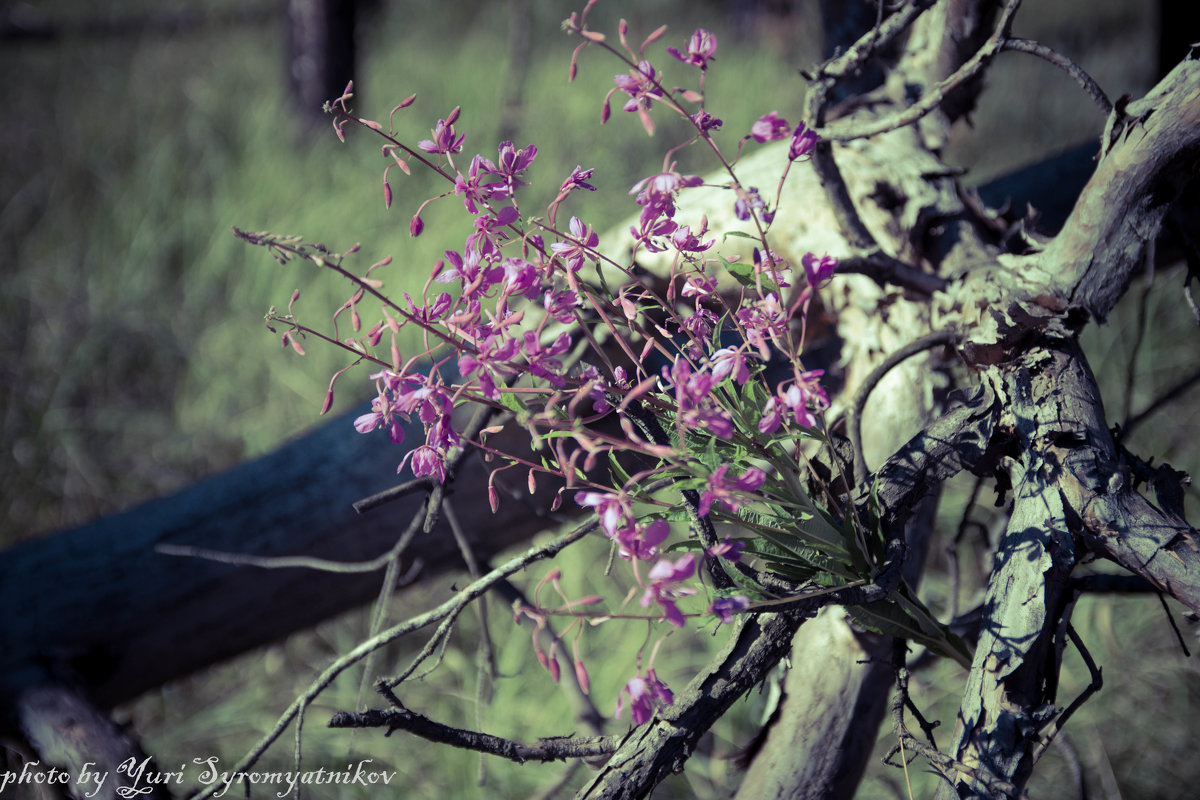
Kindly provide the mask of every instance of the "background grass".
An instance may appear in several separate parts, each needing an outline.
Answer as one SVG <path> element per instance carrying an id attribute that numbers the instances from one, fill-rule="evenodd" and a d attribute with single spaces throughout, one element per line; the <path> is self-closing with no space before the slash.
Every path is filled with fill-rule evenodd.
<path id="1" fill-rule="evenodd" d="M 300 268 L 282 267 L 231 237 L 229 226 L 301 234 L 340 250 L 362 241 L 361 264 L 394 255 L 389 281 L 420 280 L 441 250 L 462 240 L 407 236 L 408 215 L 438 187 L 427 177 L 393 175 L 394 209 L 383 209 L 378 146 L 367 137 L 306 136 L 283 92 L 282 29 L 261 24 L 112 39 L 86 37 L 0 48 L 6 123 L 0 131 L 0 252 L 6 275 L 0 290 L 0 422 L 9 455 L 0 471 L 0 530 L 4 543 L 75 524 L 173 489 L 260 452 L 314 423 L 329 377 L 343 359 L 316 346 L 300 360 L 260 326 L 262 313 L 301 289 L 300 311 L 314 321 L 343 299 L 346 289 Z M 1073 720 L 1067 732 L 1096 796 L 1186 797 L 1200 774 L 1187 756 L 1200 684 L 1153 598 L 1088 599 L 1076 611 L 1076 624 L 1105 670 L 1106 689 Z M 359 111 L 377 119 L 414 90 L 419 102 L 398 117 L 403 137 L 416 140 L 454 105 L 462 105 L 468 152 L 493 153 L 505 75 L 506 5 L 456 0 L 429 14 L 390 4 L 364 26 Z M 679 138 L 669 125 L 647 140 L 633 116 L 618 112 L 605 129 L 598 125 L 600 103 L 617 68 L 596 53 L 586 53 L 574 87 L 564 80 L 571 44 L 557 29 L 571 4 L 536 1 L 534 57 L 518 146 L 536 141 L 540 152 L 532 176 L 546 200 L 575 164 L 598 167 L 595 183 L 613 192 L 584 197 L 570 210 L 602 229 L 629 215 L 628 187 L 660 165 L 662 149 Z M 329 658 L 352 647 L 366 631 L 362 614 L 352 614 L 149 695 L 122 711 L 166 768 L 197 754 L 236 760 Z M 719 32 L 722 47 L 709 81 L 710 102 L 732 143 L 767 109 L 796 117 L 803 88 L 795 70 L 810 63 L 818 33 L 804 4 L 792 15 L 725 33 L 729 18 L 720 3 L 663 2 L 600 5 L 610 29 L 621 12 L 642 35 L 667 20 L 675 47 L 700 23 Z M 997 63 L 973 127 L 957 131 L 948 157 L 981 179 L 1098 134 L 1104 122 L 1067 78 L 1034 59 L 1009 54 Z M 510 612 L 492 608 L 499 672 L 493 702 L 476 710 L 476 618 L 466 615 L 439 669 L 412 706 L 453 722 L 522 738 L 573 732 L 570 710 L 532 658 L 526 635 L 510 635 Z M 349 674 L 309 712 L 308 763 L 331 766 L 366 756 L 401 771 L 404 797 L 528 797 L 555 779 L 563 765 L 522 767 L 489 760 L 487 788 L 476 788 L 480 758 L 401 736 L 322 731 L 327 711 L 354 706 L 360 675 Z M 1136 290 L 1108 327 L 1090 329 L 1085 339 L 1114 421 L 1148 403 L 1196 362 L 1196 329 L 1180 299 L 1178 276 L 1166 275 L 1144 297 Z M 1113 95 L 1143 90 L 1153 80 L 1153 20 L 1138 0 L 1026 4 L 1015 31 L 1067 51 Z M 725 797 L 738 778 L 725 757 L 749 738 L 765 700 L 752 695 L 717 727 L 684 773 L 658 792 L 659 797 Z M 1195 471 L 1196 405 L 1186 399 L 1136 432 L 1132 448 Z M 584 649 L 594 665 L 616 653 L 624 667 L 592 670 L 596 702 L 608 713 L 645 632 L 611 624 L 588 633 Z M 951 728 L 961 675 L 944 664 L 916 675 L 915 699 Z M 667 642 L 660 673 L 681 687 L 722 637 L 676 636 Z M 571 553 L 563 567 L 575 593 L 597 592 L 592 567 L 604 552 Z M 1030 790 L 1033 797 L 1061 797 L 1068 760 L 1052 752 Z M 449 595 L 449 580 L 397 596 L 390 613 L 397 618 Z M 902 773 L 881 766 L 864 783 L 862 798 L 897 795 Z M 56 19 L 82 19 L 98 12 L 94 3 L 44 2 L 36 10 Z M 1060 697 L 1067 700 L 1086 683 L 1086 670 L 1069 655 Z M 421 642 L 402 642 L 387 652 L 384 664 L 403 665 Z M 155 4 L 128 0 L 103 13 L 154 10 Z M 453 198 L 426 218 L 430 226 L 457 213 Z M 925 592 L 942 602 L 948 585 L 934 573 Z M 943 511 L 942 529 L 953 532 L 961 513 L 951 505 Z M 915 796 L 929 796 L 930 777 L 917 774 Z M 291 759 L 285 744 L 268 761 L 285 768 Z M 1135 353 L 1132 333 L 1141 325 L 1149 336 Z M 966 546 L 982 560 L 986 547 L 974 540 Z M 342 383 L 340 402 L 359 399 Z"/>

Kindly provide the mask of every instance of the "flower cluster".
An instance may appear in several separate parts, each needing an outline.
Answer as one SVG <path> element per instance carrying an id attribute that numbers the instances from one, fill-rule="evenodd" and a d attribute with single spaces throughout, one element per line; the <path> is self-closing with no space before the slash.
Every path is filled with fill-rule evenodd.
<path id="1" fill-rule="evenodd" d="M 371 274 L 354 275 L 323 253 L 319 261 L 355 283 L 355 295 L 346 304 L 359 331 L 359 306 L 367 295 L 380 301 L 381 319 L 362 336 L 334 341 L 375 366 L 372 408 L 353 422 L 360 434 L 384 429 L 396 445 L 423 430 L 425 443 L 410 448 L 397 469 L 446 483 L 465 447 L 479 448 L 505 468 L 527 469 L 532 492 L 538 475 L 555 475 L 580 506 L 591 509 L 639 588 L 642 619 L 679 630 L 694 616 L 728 624 L 754 604 L 748 595 L 706 585 L 704 576 L 740 567 L 744 556 L 758 554 L 753 538 L 696 540 L 693 530 L 673 546 L 668 542 L 682 532 L 658 506 L 691 502 L 692 519 L 735 519 L 754 508 L 802 503 L 777 472 L 801 469 L 794 441 L 819 429 L 828 399 L 819 382 L 823 372 L 799 366 L 804 315 L 813 292 L 829 280 L 838 261 L 809 254 L 800 259 L 807 285 L 786 304 L 780 294 L 799 274 L 761 232 L 752 265 L 711 257 L 708 220 L 682 221 L 681 196 L 704 180 L 678 171 L 668 155 L 660 171 L 637 182 L 630 191 L 640 214 L 630 228 L 634 249 L 672 255 L 665 291 L 602 250 L 597 232 L 577 215 L 559 229 L 556 212 L 579 190 L 595 191 L 592 169 L 578 166 L 564 179 L 544 218 L 523 218 L 519 204 L 539 148 L 501 142 L 494 157 L 474 154 L 462 172 L 454 162 L 467 141 L 457 107 L 412 148 L 349 111 L 350 88 L 332 107 L 339 135 L 347 122 L 358 122 L 386 138 L 390 166 L 419 160 L 449 181 L 447 191 L 423 202 L 408 223 L 411 236 L 424 235 L 423 210 L 439 199 L 454 196 L 471 219 L 470 233 L 443 251 L 419 296 L 393 300 Z M 703 78 L 715 59 L 717 37 L 698 29 L 683 49 L 667 48 L 668 55 L 699 73 L 699 89 L 667 91 L 645 50 L 662 34 L 656 30 L 636 51 L 627 44 L 625 23 L 619 28 L 624 55 L 586 27 L 586 11 L 565 26 L 584 40 L 571 63 L 585 45 L 600 45 L 621 57 L 627 67 L 604 100 L 605 120 L 613 93 L 625 94 L 624 110 L 636 114 L 652 134 L 651 108 L 665 109 L 686 120 L 726 170 L 737 216 L 769 225 L 774 215 L 756 188 L 743 186 L 710 133 L 722 124 L 704 109 Z M 454 411 L 470 403 L 515 415 L 542 449 L 538 457 L 494 450 L 480 431 L 456 427 Z M 670 689 L 639 656 L 639 670 L 620 693 L 617 716 L 627 704 L 637 725 L 674 700 Z M 755 122 L 748 138 L 763 142 L 793 137 L 782 172 L 811 153 L 817 138 L 802 122 L 794 128 L 774 110 Z M 599 457 L 634 454 L 650 467 L 611 484 L 594 476 Z M 686 500 L 665 501 L 644 487 L 658 477 L 696 488 Z M 654 417 L 675 435 L 649 436 L 633 422 L 632 407 Z M 402 355 L 396 334 L 406 325 L 419 327 L 424 349 Z M 764 365 L 773 360 L 792 365 L 789 377 L 769 384 Z M 534 638 L 539 661 L 558 678 L 557 644 L 547 652 Z M 623 435 L 589 425 L 599 416 L 616 414 Z M 544 629 L 548 612 L 536 603 L 520 612 Z M 741 283 L 741 292 L 719 291 L 721 269 Z M 312 332 L 287 315 L 292 338 Z M 587 675 L 576 646 L 575 669 L 583 684 Z M 564 605 L 573 615 L 599 598 Z M 578 355 L 584 344 L 597 349 L 590 363 Z M 709 599 L 703 612 L 688 608 L 702 594 Z M 583 269 L 588 262 L 599 265 L 604 278 Z M 386 203 L 393 200 L 385 172 Z M 411 97 L 392 112 L 413 106 Z"/>

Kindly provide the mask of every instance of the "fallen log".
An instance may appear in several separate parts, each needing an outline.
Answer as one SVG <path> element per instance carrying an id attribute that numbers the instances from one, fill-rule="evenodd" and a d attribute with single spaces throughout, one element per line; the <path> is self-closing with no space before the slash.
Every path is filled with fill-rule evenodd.
<path id="1" fill-rule="evenodd" d="M 334 419 L 267 455 L 196 483 L 187 489 L 78 528 L 16 545 L 0 555 L 0 601 L 8 614 L 0 648 L 0 700 L 10 726 L 13 703 L 24 690 L 59 681 L 79 688 L 103 708 L 127 701 L 148 690 L 371 601 L 378 596 L 383 573 L 313 571 L 303 566 L 270 569 L 167 554 L 157 549 L 165 545 L 263 557 L 299 556 L 358 563 L 386 554 L 423 504 L 425 492 L 414 493 L 360 516 L 351 504 L 397 483 L 396 466 L 405 451 L 380 436 L 359 436 L 351 426 L 354 413 Z M 473 457 L 465 462 L 457 484 L 459 493 L 480 492 L 457 507 L 476 556 L 483 560 L 547 527 L 551 493 L 513 492 L 493 515 L 483 497 L 490 467 Z M 401 569 L 425 577 L 462 567 L 458 547 L 443 521 L 430 535 L 417 534 Z M 408 441 L 424 438 L 418 422 L 408 433 Z"/>

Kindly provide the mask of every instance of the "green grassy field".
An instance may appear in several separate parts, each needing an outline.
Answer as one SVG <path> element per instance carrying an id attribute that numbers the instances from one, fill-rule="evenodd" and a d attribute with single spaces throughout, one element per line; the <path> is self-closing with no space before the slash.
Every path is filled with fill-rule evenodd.
<path id="1" fill-rule="evenodd" d="M 393 255 L 389 285 L 419 284 L 441 249 L 460 247 L 462 239 L 408 238 L 408 216 L 436 187 L 427 177 L 391 175 L 396 201 L 384 210 L 378 147 L 365 136 L 304 135 L 283 90 L 282 30 L 265 25 L 206 30 L 177 37 L 84 38 L 0 48 L 7 122 L 0 129 L 0 254 L 6 271 L 0 299 L 3 440 L 11 455 L 0 473 L 3 544 L 78 523 L 173 489 L 259 453 L 315 423 L 329 376 L 344 360 L 316 346 L 301 360 L 262 327 L 262 314 L 301 289 L 301 311 L 315 322 L 344 299 L 345 289 L 296 266 L 282 267 L 232 237 L 229 226 L 303 235 L 340 250 L 361 241 L 363 265 Z M 1105 671 L 1106 687 L 1067 728 L 1096 797 L 1193 797 L 1200 770 L 1188 756 L 1200 682 L 1194 662 L 1183 658 L 1156 599 L 1095 599 L 1080 603 L 1075 623 Z M 399 117 L 401 134 L 414 140 L 458 104 L 469 151 L 493 155 L 505 69 L 505 5 L 456 1 L 438 18 L 391 6 L 366 27 L 358 111 L 378 119 L 412 91 L 419 101 Z M 588 52 L 574 87 L 565 80 L 570 48 L 557 24 L 574 6 L 544 0 L 536 3 L 535 52 L 518 146 L 536 141 L 540 152 L 532 176 L 546 200 L 576 163 L 598 168 L 594 182 L 613 193 L 584 198 L 571 209 L 602 230 L 631 213 L 627 187 L 658 168 L 672 128 L 648 140 L 633 116 L 616 112 L 606 128 L 599 127 L 599 106 L 616 66 Z M 366 632 L 365 616 L 355 613 L 154 693 L 121 710 L 166 768 L 194 756 L 217 755 L 231 765 L 334 654 L 350 649 Z M 642 34 L 668 20 L 676 47 L 701 23 L 723 36 L 707 93 L 731 143 L 761 114 L 775 108 L 795 118 L 804 87 L 795 70 L 808 64 L 818 35 L 804 14 L 734 37 L 721 34 L 726 17 L 715 3 L 640 2 L 629 20 Z M 1067 79 L 1042 63 L 1010 55 L 1001 60 L 972 128 L 958 132 L 949 157 L 984 178 L 1097 134 L 1103 123 Z M 511 613 L 491 608 L 499 676 L 490 705 L 477 704 L 477 618 L 467 614 L 415 708 L 459 724 L 522 738 L 574 732 L 569 706 L 537 666 L 525 635 L 509 636 Z M 327 711 L 354 706 L 361 675 L 351 672 L 309 711 L 304 753 L 314 766 L 370 758 L 400 772 L 403 798 L 530 797 L 560 776 L 563 767 L 487 762 L 487 786 L 477 787 L 481 758 L 406 737 L 325 731 Z M 1179 276 L 1166 275 L 1145 298 L 1137 288 L 1109 326 L 1086 334 L 1113 421 L 1141 408 L 1195 363 L 1197 332 L 1179 298 Z M 1152 24 L 1140 2 L 1106 0 L 1081 15 L 1061 4 L 1026 4 L 1016 32 L 1062 47 L 1093 73 L 1112 96 L 1145 88 L 1152 79 Z M 739 779 L 726 757 L 748 739 L 765 700 L 752 695 L 714 730 L 683 776 L 671 780 L 655 797 L 725 797 Z M 1137 431 L 1132 447 L 1195 471 L 1196 404 L 1185 399 Z M 624 653 L 621 670 L 592 670 L 596 703 L 608 714 L 644 633 L 610 624 L 588 634 L 585 653 L 593 659 Z M 960 675 L 949 664 L 918 674 L 913 695 L 943 721 L 942 741 L 950 735 Z M 675 636 L 664 647 L 665 678 L 682 686 L 723 638 Z M 1042 799 L 1065 796 L 1068 759 L 1052 750 L 1029 793 Z M 901 772 L 877 766 L 859 793 L 864 798 L 903 796 Z M 398 596 L 390 612 L 396 618 L 448 595 L 449 581 Z M 605 553 L 572 553 L 563 569 L 579 593 L 595 591 L 585 568 Z M 1086 684 L 1086 669 L 1069 655 L 1061 695 L 1068 699 Z M 1125 389 L 1133 330 L 1144 323 L 1148 337 L 1136 356 L 1137 379 Z M 43 13 L 75 18 L 95 13 L 95 5 L 42 3 Z M 384 663 L 400 666 L 421 646 L 417 640 L 387 650 Z M 428 232 L 459 212 L 451 198 L 426 218 Z M 267 760 L 278 769 L 290 765 L 290 742 L 281 742 Z M 936 603 L 947 588 L 935 571 L 925 589 Z M 929 796 L 930 777 L 915 773 L 915 797 Z M 959 512 L 948 507 L 941 524 L 952 532 Z M 599 9 L 613 21 L 620 6 L 613 0 Z M 360 400 L 343 382 L 340 403 Z M 127 2 L 119 9 L 146 10 L 154 4 Z"/>

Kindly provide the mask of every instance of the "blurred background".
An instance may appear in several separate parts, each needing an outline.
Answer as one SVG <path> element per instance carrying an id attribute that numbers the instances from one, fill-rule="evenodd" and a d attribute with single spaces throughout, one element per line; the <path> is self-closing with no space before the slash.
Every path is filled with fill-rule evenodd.
<path id="1" fill-rule="evenodd" d="M 425 175 L 391 173 L 393 207 L 384 209 L 378 141 L 356 130 L 342 145 L 318 110 L 345 85 L 323 95 L 296 86 L 320 71 L 290 44 L 303 28 L 277 3 L 44 0 L 0 5 L 4 124 L 0 128 L 0 414 L 5 455 L 0 473 L 0 545 L 79 524 L 173 490 L 258 454 L 316 423 L 330 374 L 346 362 L 317 345 L 300 359 L 262 326 L 262 315 L 301 290 L 300 313 L 316 324 L 345 299 L 346 289 L 299 265 L 282 266 L 232 237 L 230 226 L 303 236 L 342 251 L 361 241 L 363 266 L 391 254 L 390 288 L 420 284 L 442 249 L 461 247 L 461 235 L 437 236 L 439 223 L 462 218 L 453 197 L 425 213 L 426 235 L 409 238 L 408 219 L 424 199 L 443 190 Z M 576 84 L 566 80 L 571 48 L 558 23 L 577 6 L 558 0 L 408 2 L 372 0 L 351 25 L 357 112 L 383 122 L 394 105 L 416 91 L 417 103 L 396 115 L 397 136 L 412 143 L 459 105 L 467 152 L 492 156 L 501 137 L 540 148 L 525 209 L 544 207 L 573 166 L 595 167 L 597 191 L 569 208 L 602 231 L 631 213 L 630 185 L 661 168 L 662 152 L 684 135 L 668 123 L 648 139 L 634 116 L 619 112 L 601 129 L 599 108 L 618 65 L 595 51 L 584 53 Z M 1082 600 L 1075 622 L 1105 670 L 1106 688 L 1067 728 L 1071 749 L 1053 750 L 1030 795 L 1055 798 L 1076 767 L 1088 776 L 1095 797 L 1185 797 L 1200 777 L 1187 745 L 1194 733 L 1200 677 L 1181 652 L 1155 597 Z M 721 44 L 707 83 L 710 110 L 724 119 L 723 142 L 731 146 L 767 110 L 798 118 L 805 86 L 797 71 L 814 63 L 822 37 L 814 2 L 606 0 L 595 11 L 593 27 L 612 31 L 619 15 L 628 18 L 635 42 L 664 21 L 671 27 L 661 44 L 682 48 L 697 25 L 716 31 Z M 172 686 L 119 711 L 165 765 L 200 754 L 234 762 L 332 655 L 354 646 L 366 623 L 356 614 Z M 1105 119 L 1067 77 L 1040 61 L 1010 52 L 999 59 L 972 125 L 959 129 L 947 158 L 979 182 L 1100 135 Z M 1088 330 L 1086 342 L 1114 423 L 1138 411 L 1196 368 L 1197 336 L 1176 269 L 1137 283 L 1108 327 Z M 1014 31 L 1071 55 L 1111 96 L 1144 93 L 1158 75 L 1158 5 L 1138 0 L 1025 4 Z M 450 648 L 430 687 L 429 713 L 521 738 L 570 732 L 570 714 L 529 653 L 525 636 L 503 637 L 495 700 L 477 711 L 472 647 Z M 341 763 L 349 748 L 403 771 L 406 797 L 529 797 L 555 780 L 563 765 L 518 767 L 490 761 L 487 788 L 475 788 L 480 759 L 401 737 L 325 732 L 322 720 L 311 727 L 305 749 L 314 763 Z M 687 772 L 660 791 L 661 797 L 723 797 L 738 779 L 726 757 L 751 734 L 764 701 L 751 697 L 718 728 Z M 1196 473 L 1197 404 L 1187 393 L 1136 431 L 1130 447 Z M 921 674 L 913 695 L 951 728 L 958 685 L 954 667 Z M 692 636 L 671 656 L 681 685 L 705 659 L 702 637 Z M 903 784 L 899 771 L 879 766 L 859 795 L 890 796 Z M 636 649 L 642 634 L 605 628 L 588 647 Z M 606 714 L 628 674 L 597 675 L 594 695 Z M 1068 660 L 1061 692 L 1069 698 L 1088 682 L 1082 664 Z M 355 678 L 310 713 L 354 706 Z M 671 81 L 686 86 L 693 76 L 659 57 Z M 342 382 L 339 409 L 367 397 Z M 684 170 L 711 169 L 687 150 L 679 156 Z M 474 619 L 463 621 L 458 641 L 472 642 Z M 595 592 L 579 568 L 574 590 Z M 952 505 L 943 512 L 949 531 L 959 522 Z M 400 606 L 424 608 L 424 597 L 408 597 Z M 500 608 L 493 626 L 512 625 Z M 287 765 L 287 745 L 273 757 Z"/>

